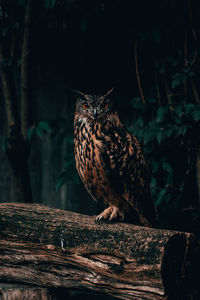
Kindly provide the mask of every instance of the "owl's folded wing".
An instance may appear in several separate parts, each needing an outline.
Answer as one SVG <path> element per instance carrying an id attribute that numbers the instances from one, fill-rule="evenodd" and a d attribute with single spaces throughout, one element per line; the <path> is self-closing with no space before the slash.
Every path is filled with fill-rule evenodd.
<path id="1" fill-rule="evenodd" d="M 149 172 L 148 167 L 145 161 L 144 156 L 139 143 L 137 139 L 124 129 L 120 128 L 122 129 L 115 130 L 114 135 L 115 138 L 109 141 L 104 154 L 104 160 L 106 167 L 107 171 L 107 175 L 109 178 L 111 188 L 116 195 L 121 197 L 125 201 L 126 201 L 134 208 L 138 211 L 142 213 L 151 223 L 156 224 L 156 218 L 155 207 L 151 198 L 150 183 L 150 176 Z"/>

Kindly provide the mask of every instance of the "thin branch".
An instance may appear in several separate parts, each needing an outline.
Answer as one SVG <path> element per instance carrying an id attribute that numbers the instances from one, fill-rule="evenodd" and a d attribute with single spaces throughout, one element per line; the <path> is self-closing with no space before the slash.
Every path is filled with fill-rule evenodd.
<path id="1" fill-rule="evenodd" d="M 168 95 L 171 97 L 177 97 L 185 95 L 181 92 L 180 93 L 176 92 L 178 93 L 169 93 Z"/>
<path id="2" fill-rule="evenodd" d="M 193 79 L 191 77 L 190 81 L 191 79 L 192 92 L 193 90 L 194 97 L 196 104 L 200 104 L 200 100 L 198 91 L 195 84 Z"/>
<path id="3" fill-rule="evenodd" d="M 192 7 L 191 0 L 188 0 L 188 6 L 189 16 L 192 27 L 192 34 L 195 41 L 197 41 L 197 34 L 195 28 L 195 26 L 193 24 L 193 16 Z M 199 49 L 196 49 L 194 53 L 193 59 L 191 65 L 194 65 L 197 60 L 199 52 Z"/>
<path id="4" fill-rule="evenodd" d="M 13 24 L 12 27 L 10 29 L 10 36 L 9 40 L 10 44 L 10 55 L 11 59 L 14 59 L 14 57 L 16 53 L 16 45 L 17 39 L 16 35 L 17 31 L 16 27 Z M 12 6 L 11 8 L 10 15 L 10 19 L 13 19 L 14 21 L 15 12 L 16 14 L 15 10 L 15 6 Z"/>
<path id="5" fill-rule="evenodd" d="M 186 67 L 188 64 L 187 56 L 188 52 L 188 35 L 187 30 L 185 34 L 184 47 L 184 63 Z"/>
<path id="6" fill-rule="evenodd" d="M 16 40 L 15 29 L 13 29 L 11 37 L 11 42 L 10 55 L 12 59 L 14 58 L 16 47 Z"/>
<path id="7" fill-rule="evenodd" d="M 140 76 L 138 66 L 138 59 L 137 46 L 138 48 L 137 44 L 137 40 L 135 40 L 134 48 L 135 52 L 134 50 L 135 56 L 135 60 L 136 76 L 138 85 L 140 94 L 143 104 L 147 103 L 146 102 L 144 96 L 144 95 L 141 84 Z"/>
<path id="8" fill-rule="evenodd" d="M 158 103 L 158 105 L 161 106 L 161 102 L 160 89 L 158 77 L 158 73 L 156 72 L 155 74 L 156 88 Z"/>
<path id="9" fill-rule="evenodd" d="M 193 59 L 191 64 L 192 66 L 196 63 L 198 56 L 199 52 L 197 48 L 194 53 Z"/>
<path id="10" fill-rule="evenodd" d="M 192 27 L 192 31 L 193 37 L 196 42 L 197 39 L 197 35 L 195 29 L 195 27 L 193 25 L 193 14 L 192 9 L 191 0 L 188 0 L 188 7 L 189 15 Z"/>
<path id="11" fill-rule="evenodd" d="M 0 71 L 0 78 L 2 89 L 2 91 L 5 103 L 6 112 L 8 124 L 8 128 L 9 132 L 8 133 L 10 132 L 10 128 L 16 126 L 19 121 L 17 117 L 16 109 L 14 103 L 13 104 L 13 99 L 7 73 L 4 66 L 3 66 L 5 59 L 4 55 L 3 50 L 2 40 L 0 38 L 0 64 L 2 65 Z"/>
<path id="12" fill-rule="evenodd" d="M 184 47 L 184 66 L 187 67 L 189 62 L 188 61 L 187 57 L 188 55 L 188 35 L 187 30 L 185 34 Z M 186 98 L 187 92 L 187 78 L 184 83 L 184 94 Z"/>
<path id="13" fill-rule="evenodd" d="M 169 91 L 169 89 L 166 79 L 165 80 L 165 89 L 167 98 L 168 106 L 169 104 L 169 108 L 171 115 L 173 112 L 173 108 L 172 104 L 171 95 Z"/>

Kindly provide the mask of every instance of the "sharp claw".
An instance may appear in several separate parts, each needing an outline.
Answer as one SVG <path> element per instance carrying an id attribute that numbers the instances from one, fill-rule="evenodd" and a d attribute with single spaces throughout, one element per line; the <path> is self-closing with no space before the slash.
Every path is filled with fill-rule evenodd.
<path id="1" fill-rule="evenodd" d="M 95 220 L 95 223 L 99 223 L 102 219 L 102 215 L 98 215 Z"/>
<path id="2" fill-rule="evenodd" d="M 121 220 L 123 220 L 124 218 L 124 216 L 123 211 L 120 211 L 118 207 L 113 206 L 109 206 L 108 208 L 104 210 L 101 214 L 96 217 L 95 222 L 95 223 L 106 222 L 104 223 L 109 223 L 114 222 L 112 221 L 118 218 Z"/>

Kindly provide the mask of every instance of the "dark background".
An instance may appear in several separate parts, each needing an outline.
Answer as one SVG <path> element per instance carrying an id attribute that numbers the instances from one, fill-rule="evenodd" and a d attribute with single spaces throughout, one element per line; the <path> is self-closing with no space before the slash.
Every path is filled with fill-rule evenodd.
<path id="1" fill-rule="evenodd" d="M 30 105 L 32 116 L 30 127 L 27 133 L 30 150 L 28 161 L 33 201 L 55 207 L 93 215 L 98 213 L 99 207 L 89 196 L 78 178 L 74 165 L 73 152 L 73 117 L 76 99 L 72 91 L 74 89 L 93 94 L 101 94 L 114 87 L 120 118 L 142 143 L 152 174 L 151 184 L 153 197 L 158 209 L 160 227 L 190 231 L 199 235 L 200 224 L 199 213 L 199 170 L 200 162 L 199 147 L 200 93 L 199 82 L 200 46 L 199 42 L 200 30 L 200 5 L 198 1 L 187 0 L 179 1 L 166 0 L 160 1 L 77 0 L 33 1 L 29 52 L 30 56 L 28 73 L 31 95 Z M 23 32 L 25 27 L 24 18 L 27 2 L 22 0 L 9 1 L 0 0 L 1 43 L 4 50 L 4 57 L 0 61 L 0 72 L 7 72 L 12 83 L 13 99 L 21 108 L 20 89 L 21 80 L 20 73 Z M 6 103 L 1 81 L 0 90 L 0 137 L 1 141 L 0 160 L 0 202 L 13 202 L 18 201 L 13 173 L 13 167 L 7 154 L 9 135 L 9 124 L 6 112 Z M 14 58 L 9 56 L 13 31 L 16 36 L 16 52 Z"/>

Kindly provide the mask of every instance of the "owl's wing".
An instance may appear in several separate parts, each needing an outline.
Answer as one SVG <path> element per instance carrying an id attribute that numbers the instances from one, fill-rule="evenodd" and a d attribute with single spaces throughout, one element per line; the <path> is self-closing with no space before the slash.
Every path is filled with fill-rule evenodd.
<path id="1" fill-rule="evenodd" d="M 150 176 L 148 168 L 142 151 L 139 143 L 137 139 L 126 130 L 123 128 L 115 128 L 111 139 L 107 146 L 107 151 L 106 151 L 109 176 L 112 188 L 118 196 L 119 195 L 133 207 L 142 212 L 145 217 L 152 223 L 155 223 L 156 221 L 155 207 L 151 198 L 150 183 Z"/>

